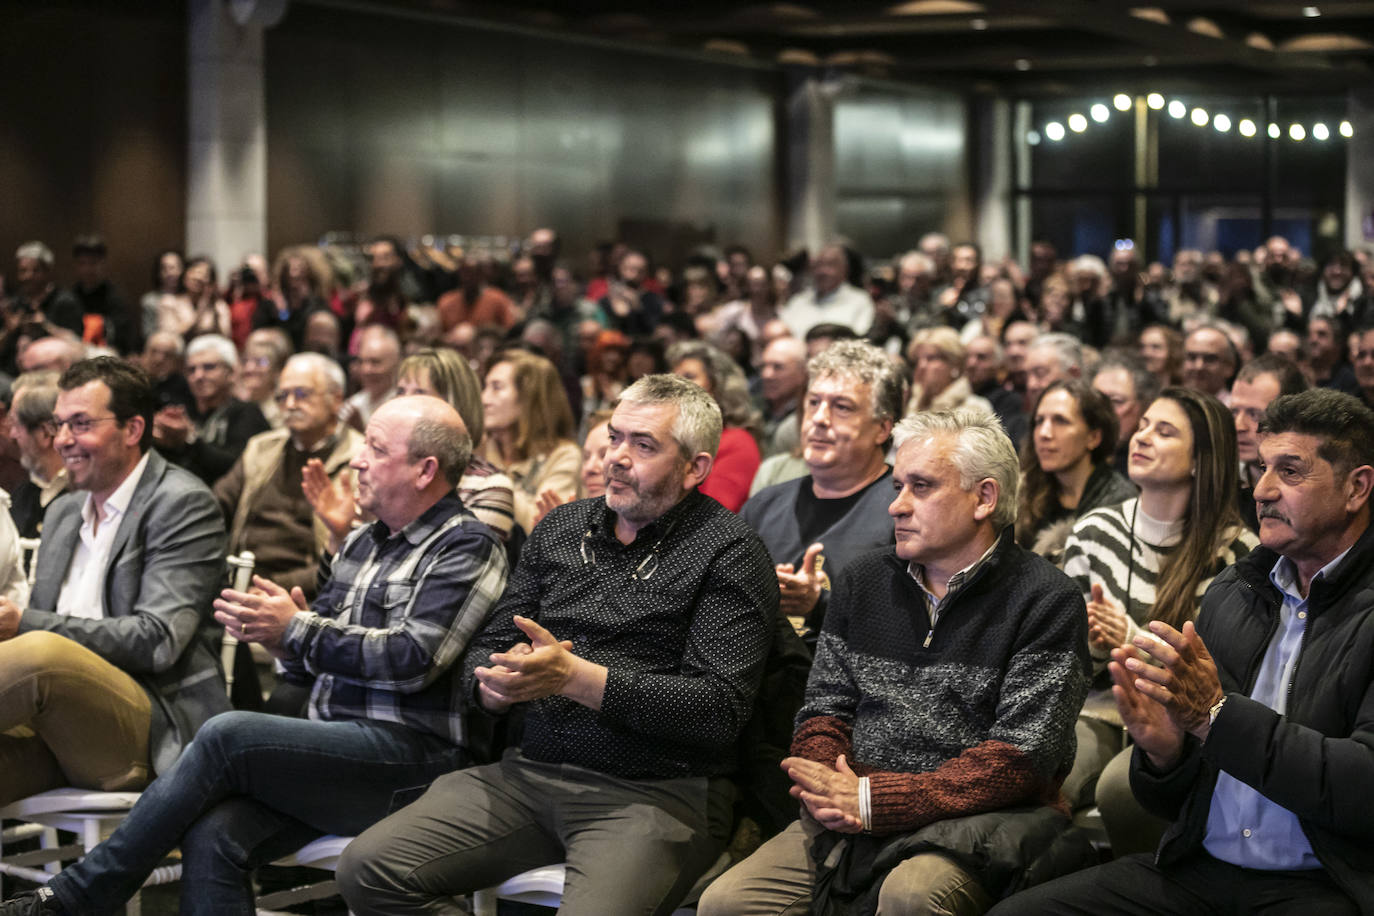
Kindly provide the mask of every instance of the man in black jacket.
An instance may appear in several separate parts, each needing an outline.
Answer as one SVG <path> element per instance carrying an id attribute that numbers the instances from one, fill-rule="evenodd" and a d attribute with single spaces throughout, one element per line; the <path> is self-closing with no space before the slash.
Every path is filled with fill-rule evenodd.
<path id="1" fill-rule="evenodd" d="M 1325 913 L 1374 913 L 1374 763 L 1374 531 L 1370 530 L 1370 495 L 1374 482 L 1374 414 L 1351 396 L 1326 389 L 1276 398 L 1260 427 L 1261 476 L 1255 487 L 1262 547 L 1218 576 L 1204 597 L 1197 627 L 1185 622 L 1181 632 L 1155 621 L 1130 649 L 1113 651 L 1112 673 L 1118 706 L 1136 744 L 1131 773 L 1132 789 L 1148 810 L 1173 820 L 1155 856 L 1129 856 L 1018 896 L 1003 906 L 1006 913 L 1142 913 L 1251 912 L 1266 908 Z M 1160 664 L 1148 665 L 1139 650 L 1147 651 Z"/>

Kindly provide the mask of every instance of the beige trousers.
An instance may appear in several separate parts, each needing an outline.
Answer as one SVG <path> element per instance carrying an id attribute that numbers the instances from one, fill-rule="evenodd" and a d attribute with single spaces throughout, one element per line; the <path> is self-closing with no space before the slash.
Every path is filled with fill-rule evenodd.
<path id="1" fill-rule="evenodd" d="M 706 889 L 697 908 L 699 916 L 799 916 L 809 913 L 815 869 L 809 854 L 810 839 L 821 830 L 814 822 L 798 820 L 758 849 L 755 853 L 726 872 Z M 878 906 L 879 916 L 924 916 L 979 916 L 994 903 L 976 880 L 948 857 L 935 853 L 922 853 L 907 860 L 890 872 L 880 888 Z"/>
<path id="2" fill-rule="evenodd" d="M 150 702 L 144 690 L 131 676 L 70 639 L 48 632 L 34 631 L 0 642 L 0 805 L 52 788 L 67 786 L 104 790 L 142 789 L 150 780 L 149 748 Z"/>

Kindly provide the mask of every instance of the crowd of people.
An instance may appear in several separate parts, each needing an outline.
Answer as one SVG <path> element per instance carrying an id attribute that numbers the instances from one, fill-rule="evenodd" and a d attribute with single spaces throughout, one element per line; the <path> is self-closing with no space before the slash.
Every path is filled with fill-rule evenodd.
<path id="1" fill-rule="evenodd" d="M 114 836 L 44 886 L 0 904 L 0 915 L 105 912 L 129 897 L 171 849 L 181 849 L 183 913 L 253 912 L 255 870 L 326 832 L 356 837 L 338 865 L 339 890 L 356 914 L 463 912 L 457 899 L 531 867 L 567 862 L 566 912 L 666 913 L 690 899 L 705 913 L 1189 912 L 1266 907 L 1374 914 L 1374 822 L 1359 786 L 1374 775 L 1374 532 L 1374 249 L 1308 259 L 1278 236 L 1231 257 L 1188 250 L 1147 266 L 1132 246 L 1067 259 L 1037 241 L 1025 266 L 931 232 L 889 264 L 871 264 L 840 242 L 764 263 L 737 244 L 664 266 L 627 244 L 598 245 L 582 268 L 565 258 L 555 230 L 537 228 L 508 259 L 382 236 L 359 248 L 303 245 L 245 258 L 222 280 L 211 258 L 158 252 L 147 294 L 128 299 L 110 282 L 102 237 L 76 239 L 74 283 L 60 286 L 48 245 L 22 244 L 3 299 L 0 591 L 0 805 L 63 785 L 143 793 Z M 223 588 L 225 555 L 254 554 L 252 588 Z M 1096 807 L 1107 835 L 1094 846 L 1079 814 Z M 222 635 L 240 642 L 232 673 L 221 668 Z"/>

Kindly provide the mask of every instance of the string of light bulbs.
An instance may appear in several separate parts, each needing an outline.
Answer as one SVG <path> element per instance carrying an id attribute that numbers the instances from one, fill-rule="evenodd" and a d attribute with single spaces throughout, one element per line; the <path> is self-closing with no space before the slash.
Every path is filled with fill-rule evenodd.
<path id="1" fill-rule="evenodd" d="M 1242 137 L 1251 138 L 1258 136 L 1262 127 L 1268 137 L 1277 140 L 1285 135 L 1284 127 L 1277 122 L 1259 122 L 1247 116 L 1234 121 L 1228 114 L 1221 112 L 1210 113 L 1201 106 L 1190 107 L 1180 99 L 1166 99 L 1161 93 L 1151 92 L 1144 97 L 1148 109 L 1164 112 L 1176 121 L 1186 119 L 1199 128 L 1210 126 L 1222 133 L 1229 133 L 1234 128 Z M 1025 139 L 1030 146 L 1037 146 L 1044 140 L 1057 143 L 1064 140 L 1071 133 L 1085 133 L 1092 122 L 1105 123 L 1112 117 L 1111 107 L 1101 101 L 1091 105 L 1087 116 L 1075 111 L 1062 121 L 1049 120 L 1041 130 L 1029 130 Z M 1289 123 L 1286 134 L 1292 141 L 1304 141 L 1308 136 L 1317 141 L 1327 141 L 1334 135 L 1326 123 L 1318 121 L 1308 126 L 1298 122 Z M 1123 113 L 1131 110 L 1136 101 L 1127 93 L 1117 93 L 1112 100 L 1112 107 Z M 1353 137 L 1353 128 L 1349 120 L 1341 120 L 1333 132 L 1346 139 Z"/>

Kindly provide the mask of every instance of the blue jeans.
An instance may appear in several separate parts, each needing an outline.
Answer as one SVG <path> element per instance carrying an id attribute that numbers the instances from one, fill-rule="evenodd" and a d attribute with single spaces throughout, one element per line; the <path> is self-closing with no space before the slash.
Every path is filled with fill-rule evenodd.
<path id="1" fill-rule="evenodd" d="M 66 911 L 80 914 L 111 912 L 136 892 L 146 877 L 170 850 L 180 845 L 183 857 L 182 914 L 254 914 L 251 871 L 323 834 L 355 835 L 419 795 L 433 779 L 462 765 L 463 751 L 443 740 L 400 725 L 366 720 L 325 722 L 295 719 L 250 712 L 227 712 L 212 718 L 202 727 L 176 764 L 149 786 L 115 833 L 81 862 L 55 876 L 49 885 Z"/>

